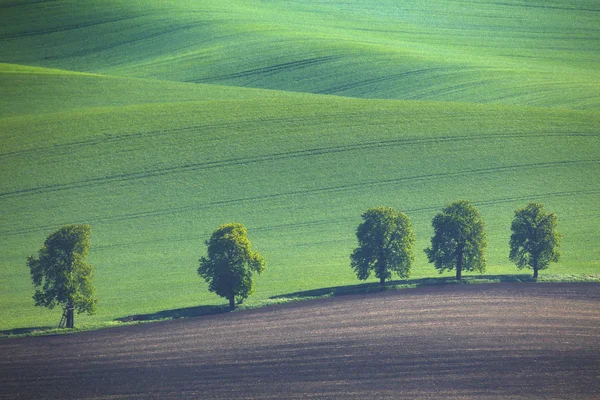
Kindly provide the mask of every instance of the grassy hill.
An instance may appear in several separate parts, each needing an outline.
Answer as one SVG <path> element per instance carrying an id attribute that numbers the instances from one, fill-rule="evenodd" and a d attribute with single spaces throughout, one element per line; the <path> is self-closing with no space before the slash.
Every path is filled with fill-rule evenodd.
<path id="1" fill-rule="evenodd" d="M 229 0 L 145 1 L 24 1 L 4 0 L 0 6 L 4 24 L 0 31 L 0 60 L 4 62 L 114 75 L 331 94 L 356 97 L 479 102 L 579 108 L 599 108 L 600 8 L 595 0 L 471 1 L 442 1 L 411 2 L 351 0 L 342 2 Z"/>
<path id="2" fill-rule="evenodd" d="M 349 255 L 356 244 L 354 233 L 363 210 L 385 204 L 406 211 L 412 219 L 417 235 L 415 279 L 437 275 L 421 251 L 429 244 L 431 218 L 449 201 L 465 198 L 476 202 L 487 224 L 490 274 L 516 273 L 507 256 L 513 210 L 531 200 L 542 201 L 559 216 L 559 228 L 565 236 L 562 261 L 547 274 L 599 274 L 600 123 L 598 13 L 593 2 L 505 2 L 429 2 L 399 9 L 396 2 L 274 2 L 180 1 L 174 5 L 156 1 L 139 2 L 3 1 L 0 5 L 0 174 L 0 330 L 55 325 L 61 310 L 34 309 L 26 256 L 35 253 L 49 233 L 66 223 L 90 223 L 94 229 L 90 260 L 95 267 L 99 304 L 97 316 L 76 318 L 79 326 L 100 326 L 129 315 L 222 303 L 195 274 L 199 257 L 206 251 L 203 242 L 221 222 L 244 222 L 254 246 L 268 261 L 249 304 L 266 304 L 277 296 L 326 287 L 358 283 L 349 266 Z"/>
<path id="3" fill-rule="evenodd" d="M 280 92 L 214 85 L 198 85 L 158 80 L 124 78 L 88 73 L 80 73 L 69 71 L 0 63 L 0 86 L 4 92 L 0 99 L 0 117 L 59 112 L 88 108 L 125 106 L 140 104 L 176 103 L 188 101 L 287 97 L 293 95 L 286 92 Z"/>

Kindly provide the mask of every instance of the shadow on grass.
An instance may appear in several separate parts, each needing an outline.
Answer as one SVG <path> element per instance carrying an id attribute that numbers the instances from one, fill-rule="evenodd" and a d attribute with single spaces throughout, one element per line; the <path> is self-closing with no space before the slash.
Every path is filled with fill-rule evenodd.
<path id="1" fill-rule="evenodd" d="M 228 305 L 221 306 L 201 306 L 159 311 L 155 313 L 132 315 L 116 319 L 114 321 L 123 322 L 146 321 L 151 321 L 173 319 L 186 318 L 204 316 L 213 315 L 230 312 Z"/>
<path id="2" fill-rule="evenodd" d="M 377 282 L 362 284 L 323 288 L 280 295 L 271 297 L 271 299 L 289 299 L 316 298 L 370 293 L 379 292 L 385 290 L 393 290 L 407 288 L 414 288 L 428 286 L 459 284 L 497 283 L 504 282 L 533 283 L 537 281 L 529 275 L 480 275 L 476 276 L 463 276 L 462 280 L 458 281 L 453 277 L 426 278 L 388 281 L 385 287 L 381 288 Z"/>

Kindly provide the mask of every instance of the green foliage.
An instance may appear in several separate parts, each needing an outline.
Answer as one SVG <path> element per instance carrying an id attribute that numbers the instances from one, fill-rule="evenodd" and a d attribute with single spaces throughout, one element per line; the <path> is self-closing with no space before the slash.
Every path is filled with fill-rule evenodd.
<path id="1" fill-rule="evenodd" d="M 250 242 L 247 237 L 247 230 L 242 224 L 233 223 L 220 226 L 206 243 L 208 247 L 208 257 L 201 257 L 198 274 L 209 283 L 209 290 L 229 300 L 231 308 L 234 308 L 236 299 L 240 303 L 253 292 L 253 281 L 252 277 L 254 272 L 260 274 L 265 268 L 264 258 L 257 252 L 252 251 Z"/>
<path id="2" fill-rule="evenodd" d="M 74 306 L 78 313 L 86 312 L 91 315 L 95 312 L 97 300 L 94 298 L 95 290 L 92 284 L 92 278 L 93 270 L 86 260 L 90 243 L 91 226 L 87 225 L 67 225 L 48 236 L 39 252 L 38 257 L 31 256 L 27 258 L 27 264 L 30 269 L 31 277 L 36 290 L 33 297 L 36 305 L 51 308 L 59 304 L 64 308 L 68 306 Z"/>
<path id="3" fill-rule="evenodd" d="M 388 207 L 378 207 L 367 211 L 362 215 L 363 221 L 358 227 L 356 233 L 359 244 L 351 255 L 351 265 L 360 280 L 367 280 L 373 270 L 382 287 L 386 280 L 390 280 L 393 271 L 401 278 L 408 278 L 412 262 L 414 261 L 413 247 L 416 240 L 409 217 L 405 214 Z"/>
<path id="4" fill-rule="evenodd" d="M 463 271 L 477 271 L 481 273 L 485 272 L 486 260 L 485 252 L 487 243 L 484 224 L 478 209 L 469 201 L 460 200 L 448 205 L 444 210 L 433 218 L 432 225 L 434 229 L 434 235 L 431 239 L 431 247 L 424 250 L 430 263 L 434 263 L 435 268 L 441 273 L 446 270 L 456 270 L 456 279 L 461 279 Z"/>
<path id="5" fill-rule="evenodd" d="M 512 232 L 509 243 L 510 247 L 510 252 L 509 259 L 517 264 L 518 269 L 528 268 L 533 269 L 533 278 L 537 278 L 539 270 L 547 269 L 551 262 L 558 262 L 560 256 L 561 236 L 557 230 L 558 219 L 554 213 L 547 213 L 544 209 L 544 204 L 531 202 L 524 208 L 515 210 L 514 220 L 511 225 Z"/>

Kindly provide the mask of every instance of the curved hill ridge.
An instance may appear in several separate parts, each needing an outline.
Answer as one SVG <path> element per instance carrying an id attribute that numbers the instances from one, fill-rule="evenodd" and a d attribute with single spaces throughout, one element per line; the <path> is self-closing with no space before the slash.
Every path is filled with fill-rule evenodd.
<path id="1" fill-rule="evenodd" d="M 600 9 L 595 1 L 522 1 L 492 2 L 482 1 L 374 2 L 363 0 L 321 2 L 303 1 L 188 1 L 166 2 L 154 0 L 140 2 L 59 0 L 39 2 L 13 1 L 1 5 L 3 23 L 0 27 L 0 61 L 114 75 L 339 95 L 353 97 L 460 101 L 579 108 L 600 108 Z"/>
<path id="2" fill-rule="evenodd" d="M 0 98 L 0 117 L 24 116 L 29 114 L 52 113 L 102 107 L 116 107 L 149 104 L 163 104 L 218 100 L 271 99 L 290 97 L 301 99 L 312 95 L 287 92 L 206 84 L 196 84 L 148 79 L 109 76 L 105 75 L 0 63 L 0 86 L 4 92 Z"/>

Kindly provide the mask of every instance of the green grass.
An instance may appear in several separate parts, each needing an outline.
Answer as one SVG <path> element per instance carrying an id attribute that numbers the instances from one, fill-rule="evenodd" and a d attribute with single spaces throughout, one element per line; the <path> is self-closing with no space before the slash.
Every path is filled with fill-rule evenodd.
<path id="1" fill-rule="evenodd" d="M 123 2 L 114 0 L 87 2 L 78 1 L 34 2 L 5 0 L 9 4 L 1 8 L 4 23 L 0 31 L 0 60 L 10 63 L 125 76 L 188 82 L 198 82 L 360 97 L 496 103 L 579 108 L 599 108 L 600 8 L 595 0 L 547 0 L 495 2 L 489 1 L 443 1 L 411 2 L 354 0 L 319 2 L 308 1 L 204 0 L 168 2 L 153 0 Z"/>
<path id="2" fill-rule="evenodd" d="M 267 266 L 245 308 L 308 297 L 293 294 L 359 285 L 348 263 L 361 213 L 371 206 L 388 205 L 404 211 L 411 217 L 418 239 L 412 281 L 396 283 L 404 288 L 439 276 L 422 253 L 432 233 L 431 219 L 447 202 L 468 198 L 479 207 L 487 226 L 489 247 L 486 279 L 519 273 L 508 259 L 508 241 L 514 209 L 535 199 L 557 214 L 564 241 L 562 261 L 541 274 L 541 280 L 596 281 L 600 272 L 599 227 L 600 170 L 599 15 L 594 2 L 450 2 L 431 1 L 399 8 L 396 2 L 272 2 L 192 1 L 0 2 L 0 202 L 0 330 L 26 333 L 56 325 L 62 311 L 33 308 L 33 289 L 24 259 L 38 250 L 47 235 L 66 223 L 91 223 L 93 231 L 90 261 L 95 267 L 99 306 L 97 316 L 76 316 L 76 324 L 83 329 L 112 326 L 139 314 L 158 319 L 218 309 L 225 301 L 209 292 L 195 271 L 209 235 L 220 223 L 244 222 L 254 247 L 266 257 Z"/>
<path id="3" fill-rule="evenodd" d="M 92 107 L 117 107 L 150 103 L 174 103 L 205 100 L 222 100 L 288 97 L 289 93 L 214 85 L 197 85 L 157 80 L 123 78 L 87 73 L 79 73 L 61 70 L 0 63 L 0 86 L 4 92 L 0 99 L 0 117 L 9 117 L 34 114 L 61 112 Z"/>
<path id="4" fill-rule="evenodd" d="M 60 313 L 32 308 L 32 289 L 24 259 L 38 249 L 47 234 L 65 223 L 88 222 L 94 227 L 90 260 L 95 267 L 99 302 L 98 316 L 78 318 L 78 324 L 100 324 L 124 316 L 190 306 L 220 304 L 223 300 L 206 291 L 206 286 L 196 274 L 197 260 L 205 252 L 203 242 L 221 222 L 240 221 L 248 227 L 251 242 L 267 259 L 267 271 L 257 279 L 256 293 L 248 302 L 262 302 L 272 296 L 356 282 L 347 259 L 355 243 L 354 231 L 365 208 L 383 204 L 405 210 L 413 220 L 418 238 L 414 278 L 436 275 L 422 252 L 431 233 L 430 220 L 445 203 L 460 198 L 472 199 L 480 208 L 488 226 L 490 273 L 506 273 L 513 270 L 507 259 L 509 228 L 513 210 L 530 200 L 540 200 L 559 215 L 561 231 L 565 234 L 563 263 L 553 266 L 552 273 L 598 273 L 597 199 L 600 192 L 598 113 L 516 107 L 310 97 L 269 99 L 223 100 L 98 108 L 4 118 L 2 141 L 5 145 L 0 161 L 3 176 L 0 194 L 3 210 L 0 221 L 3 320 L 5 329 L 55 323 Z"/>

